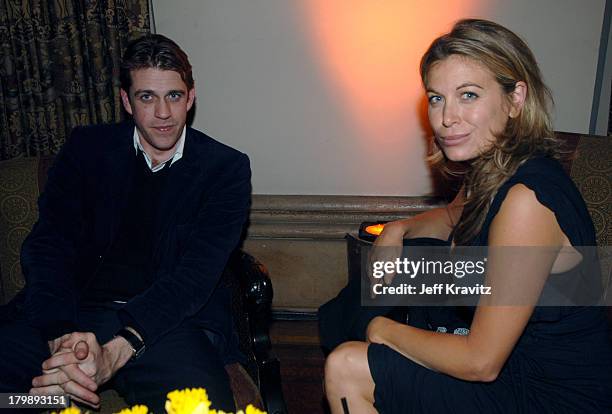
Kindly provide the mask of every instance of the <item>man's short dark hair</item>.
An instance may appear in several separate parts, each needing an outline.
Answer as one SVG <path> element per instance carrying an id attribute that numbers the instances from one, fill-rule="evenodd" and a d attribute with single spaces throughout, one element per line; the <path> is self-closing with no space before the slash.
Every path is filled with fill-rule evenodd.
<path id="1" fill-rule="evenodd" d="M 128 92 L 132 82 L 130 72 L 134 70 L 152 68 L 174 71 L 178 73 L 189 89 L 193 89 L 194 83 L 192 72 L 192 67 L 185 52 L 172 40 L 160 34 L 149 34 L 138 38 L 130 42 L 124 54 L 120 68 L 120 76 L 121 88 Z"/>

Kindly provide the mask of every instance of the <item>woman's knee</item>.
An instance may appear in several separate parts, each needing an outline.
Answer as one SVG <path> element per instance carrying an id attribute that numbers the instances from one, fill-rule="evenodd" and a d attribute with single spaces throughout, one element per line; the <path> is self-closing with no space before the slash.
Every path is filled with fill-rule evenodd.
<path id="1" fill-rule="evenodd" d="M 327 358 L 325 364 L 325 379 L 326 387 L 333 387 L 339 384 L 348 385 L 355 381 L 359 381 L 363 373 L 364 363 L 367 367 L 367 344 L 360 342 L 347 342 L 337 347 Z"/>

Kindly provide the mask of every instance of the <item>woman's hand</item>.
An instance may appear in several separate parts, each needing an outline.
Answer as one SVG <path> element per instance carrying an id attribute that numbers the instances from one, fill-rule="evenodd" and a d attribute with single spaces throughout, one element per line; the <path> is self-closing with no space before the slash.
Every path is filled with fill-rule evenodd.
<path id="1" fill-rule="evenodd" d="M 368 277 L 370 280 L 370 287 L 380 283 L 380 279 L 383 278 L 385 284 L 390 284 L 395 276 L 395 272 L 386 272 L 384 266 L 386 262 L 394 262 L 402 255 L 402 251 L 404 235 L 404 227 L 401 221 L 395 221 L 386 224 L 383 230 L 375 241 L 368 258 Z M 373 299 L 376 295 L 372 288 L 369 296 Z"/>
<path id="2" fill-rule="evenodd" d="M 379 283 L 381 278 L 384 278 L 384 283 L 390 284 L 395 276 L 395 272 L 385 272 L 384 264 L 388 262 L 394 262 L 401 257 L 403 245 L 403 238 L 405 234 L 406 224 L 406 220 L 400 220 L 385 224 L 384 229 L 374 243 L 369 255 L 368 268 L 368 276 L 372 285 Z M 373 298 L 375 295 L 372 290 L 371 297 Z"/>
<path id="3" fill-rule="evenodd" d="M 408 218 L 387 223 L 380 235 L 376 240 L 370 253 L 368 262 L 369 278 L 372 285 L 380 283 L 380 279 L 384 277 L 384 283 L 391 284 L 395 276 L 395 271 L 384 272 L 383 263 L 394 262 L 402 256 L 403 240 L 406 236 L 411 238 L 422 237 L 434 238 L 447 241 L 451 231 L 461 215 L 463 207 L 463 189 L 461 189 L 453 201 L 447 207 L 435 208 Z M 377 261 L 379 265 L 376 277 L 373 276 L 374 265 Z M 371 297 L 375 296 L 372 291 Z M 388 270 L 392 270 L 390 265 Z M 380 276 L 382 271 L 384 275 Z"/>

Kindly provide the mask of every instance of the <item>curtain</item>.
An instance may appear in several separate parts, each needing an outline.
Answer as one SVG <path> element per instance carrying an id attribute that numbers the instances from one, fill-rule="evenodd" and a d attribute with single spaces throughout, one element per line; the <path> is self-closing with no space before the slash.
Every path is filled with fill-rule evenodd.
<path id="1" fill-rule="evenodd" d="M 119 65 L 121 56 L 129 40 L 150 32 L 148 0 L 0 0 L 0 159 L 57 153 L 74 126 L 88 124 L 116 122 L 123 118 L 119 92 Z"/>

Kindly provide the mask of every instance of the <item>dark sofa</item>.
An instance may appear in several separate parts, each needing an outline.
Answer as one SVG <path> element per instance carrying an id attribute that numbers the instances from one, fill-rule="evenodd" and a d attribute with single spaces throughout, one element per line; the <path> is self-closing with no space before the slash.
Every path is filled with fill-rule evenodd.
<path id="1" fill-rule="evenodd" d="M 233 311 L 239 333 L 241 350 L 247 355 L 248 361 L 243 365 L 236 363 L 225 367 L 229 375 L 237 409 L 244 409 L 249 402 L 262 409 L 280 413 L 285 411 L 280 381 L 279 361 L 269 354 L 270 342 L 268 334 L 268 320 L 272 299 L 272 287 L 270 279 L 264 266 L 251 256 L 238 249 L 232 255 L 222 277 L 222 283 L 230 284 L 233 294 Z M 19 258 L 21 245 L 38 217 L 37 202 L 38 196 L 46 181 L 47 172 L 53 161 L 53 156 L 19 158 L 0 162 L 0 305 L 6 304 L 24 287 Z M 102 391 L 102 402 L 100 412 L 117 412 L 127 405 L 113 389 Z"/>

